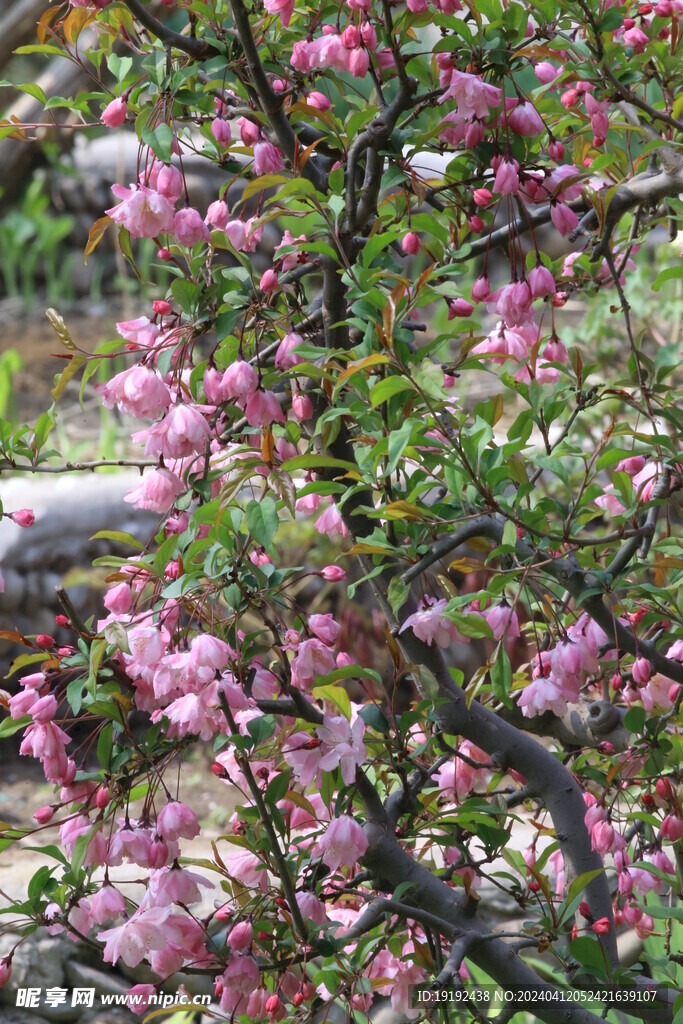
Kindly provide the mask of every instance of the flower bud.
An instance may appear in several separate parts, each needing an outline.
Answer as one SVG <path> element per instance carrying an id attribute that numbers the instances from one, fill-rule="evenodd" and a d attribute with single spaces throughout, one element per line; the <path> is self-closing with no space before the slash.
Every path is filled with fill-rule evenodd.
<path id="1" fill-rule="evenodd" d="M 31 509 L 22 509 L 10 514 L 10 518 L 15 522 L 15 524 L 23 528 L 31 527 L 35 521 L 35 515 Z"/>
<path id="2" fill-rule="evenodd" d="M 415 232 L 408 232 L 403 238 L 401 243 L 403 252 L 409 255 L 417 255 L 420 250 L 420 240 L 418 236 Z"/>
<path id="3" fill-rule="evenodd" d="M 153 309 L 156 314 L 164 316 L 172 315 L 173 309 L 170 303 L 164 300 L 155 300 L 153 303 Z"/>
<path id="4" fill-rule="evenodd" d="M 55 640 L 53 637 L 46 634 L 37 634 L 35 641 L 36 645 L 44 649 L 49 649 L 55 646 Z"/>

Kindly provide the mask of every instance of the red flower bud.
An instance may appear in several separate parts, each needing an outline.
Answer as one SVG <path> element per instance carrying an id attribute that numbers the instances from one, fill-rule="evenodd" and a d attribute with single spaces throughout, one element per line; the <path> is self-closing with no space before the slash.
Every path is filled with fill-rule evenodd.
<path id="1" fill-rule="evenodd" d="M 35 641 L 36 645 L 42 648 L 47 649 L 51 648 L 55 646 L 55 639 L 47 634 L 38 634 Z"/>
<path id="2" fill-rule="evenodd" d="M 279 897 L 275 899 L 276 905 L 281 909 L 287 909 L 288 905 L 286 899 Z"/>
<path id="3" fill-rule="evenodd" d="M 604 935 L 609 933 L 611 929 L 611 925 L 609 920 L 606 916 L 592 923 L 592 929 L 596 935 Z"/>
<path id="4" fill-rule="evenodd" d="M 165 262 L 172 260 L 172 255 L 169 249 L 165 248 L 160 248 L 157 253 L 158 258 Z"/>
<path id="5" fill-rule="evenodd" d="M 213 774 L 222 779 L 227 778 L 227 772 L 224 767 L 217 762 L 215 762 L 209 767 Z"/>
<path id="6" fill-rule="evenodd" d="M 55 622 L 58 627 L 64 628 L 70 626 L 70 621 L 67 616 L 62 614 L 58 614 L 55 618 Z"/>
<path id="7" fill-rule="evenodd" d="M 276 994 L 269 997 L 266 1001 L 265 1007 L 266 1013 L 270 1016 L 275 1015 L 279 1010 L 281 1006 L 281 1001 L 278 995 Z"/>
<path id="8" fill-rule="evenodd" d="M 483 220 L 479 216 L 475 214 L 468 218 L 468 224 L 471 230 L 476 233 L 481 233 L 485 229 L 485 225 Z"/>
<path id="9" fill-rule="evenodd" d="M 156 314 L 164 316 L 172 315 L 173 309 L 169 302 L 162 300 L 155 300 L 153 303 L 153 309 Z"/>
<path id="10" fill-rule="evenodd" d="M 598 751 L 603 754 L 610 755 L 615 753 L 615 747 L 610 741 L 604 740 L 599 743 L 597 747 Z"/>
<path id="11" fill-rule="evenodd" d="M 649 793 L 643 793 L 641 796 L 641 801 L 644 806 L 650 806 L 654 805 L 654 797 Z"/>
<path id="12" fill-rule="evenodd" d="M 586 901 L 582 901 L 579 906 L 579 912 L 586 920 L 590 921 L 594 920 L 590 908 Z"/>
<path id="13" fill-rule="evenodd" d="M 293 1002 L 294 1006 L 299 1007 L 303 1004 L 304 1000 L 303 992 L 296 992 L 293 998 Z"/>
<path id="14" fill-rule="evenodd" d="M 633 28 L 636 24 L 636 21 L 632 18 L 628 17 L 624 19 L 623 25 L 626 30 Z"/>
<path id="15" fill-rule="evenodd" d="M 673 788 L 670 782 L 667 778 L 661 778 L 656 781 L 655 789 L 658 796 L 663 800 L 668 801 L 672 801 L 674 796 Z"/>
<path id="16" fill-rule="evenodd" d="M 528 887 L 531 892 L 538 892 L 540 889 L 540 883 L 535 880 L 528 883 Z"/>

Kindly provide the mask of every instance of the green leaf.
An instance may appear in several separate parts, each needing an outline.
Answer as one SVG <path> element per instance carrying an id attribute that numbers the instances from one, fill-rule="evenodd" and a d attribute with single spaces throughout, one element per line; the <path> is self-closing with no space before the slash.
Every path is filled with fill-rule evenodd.
<path id="1" fill-rule="evenodd" d="M 30 715 L 25 715 L 18 719 L 14 719 L 10 717 L 6 717 L 0 724 L 0 738 L 13 735 L 22 729 L 31 724 L 33 720 Z"/>
<path id="2" fill-rule="evenodd" d="M 604 873 L 604 869 L 600 868 L 587 872 L 585 872 L 576 877 L 570 885 L 559 913 L 559 918 L 560 922 L 575 912 L 578 906 L 573 906 L 576 900 L 581 898 L 588 884 L 600 875 Z"/>
<path id="3" fill-rule="evenodd" d="M 517 542 L 517 529 L 514 523 L 509 519 L 505 524 L 502 536 L 502 545 L 514 548 Z"/>
<path id="4" fill-rule="evenodd" d="M 396 375 L 388 377 L 376 383 L 372 388 L 370 392 L 370 403 L 374 409 L 396 395 L 407 390 L 415 390 L 411 381 L 404 377 Z"/>
<path id="5" fill-rule="evenodd" d="M 388 440 L 388 462 L 386 468 L 386 475 L 389 476 L 394 472 L 403 453 L 410 440 L 413 431 L 414 421 L 409 419 L 397 430 L 392 431 Z"/>
<path id="6" fill-rule="evenodd" d="M 100 764 L 105 770 L 109 769 L 110 760 L 113 747 L 113 726 L 111 722 L 108 722 L 101 731 L 97 747 L 97 757 Z"/>
<path id="7" fill-rule="evenodd" d="M 656 292 L 660 289 L 661 285 L 672 279 L 677 279 L 683 276 L 683 264 L 677 263 L 675 266 L 666 268 L 666 269 L 660 272 L 651 286 L 651 289 Z"/>
<path id="8" fill-rule="evenodd" d="M 409 597 L 410 591 L 410 586 L 402 581 L 399 576 L 394 576 L 390 582 L 387 593 L 387 598 L 394 615 L 398 615 L 400 609 Z"/>
<path id="9" fill-rule="evenodd" d="M 255 747 L 264 740 L 270 738 L 274 733 L 276 725 L 273 715 L 264 715 L 260 717 L 253 719 L 247 723 L 247 729 L 254 742 Z"/>
<path id="10" fill-rule="evenodd" d="M 90 538 L 91 540 L 104 539 L 136 548 L 137 550 L 144 551 L 145 549 L 144 545 L 129 533 L 122 531 L 117 531 L 104 530 L 99 531 Z"/>
<path id="11" fill-rule="evenodd" d="M 291 774 L 288 770 L 278 773 L 268 787 L 264 795 L 264 799 L 267 804 L 274 805 L 283 799 L 288 790 Z"/>
<path id="12" fill-rule="evenodd" d="M 508 708 L 513 708 L 513 702 L 510 696 L 510 692 L 512 681 L 512 672 L 510 662 L 506 652 L 500 647 L 497 658 L 490 668 L 490 676 L 494 693 Z"/>
<path id="13" fill-rule="evenodd" d="M 265 548 L 270 548 L 278 528 L 279 519 L 276 505 L 272 498 L 266 496 L 260 502 L 255 500 L 250 501 L 246 510 L 246 518 L 247 526 L 254 540 Z"/>
<path id="14" fill-rule="evenodd" d="M 350 721 L 351 715 L 351 705 L 348 693 L 341 686 L 329 685 L 319 685 L 314 687 L 311 692 L 314 697 L 319 700 L 323 699 L 329 701 L 339 708 L 345 717 Z"/>

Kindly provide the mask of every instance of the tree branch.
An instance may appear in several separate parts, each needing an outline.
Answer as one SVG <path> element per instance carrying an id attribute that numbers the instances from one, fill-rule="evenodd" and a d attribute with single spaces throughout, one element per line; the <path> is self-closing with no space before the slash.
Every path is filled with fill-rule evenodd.
<path id="1" fill-rule="evenodd" d="M 273 90 L 262 65 L 251 29 L 248 13 L 241 0 L 229 0 L 238 36 L 243 49 L 252 82 L 258 96 L 262 111 L 268 118 L 279 144 L 294 167 L 296 167 L 298 151 L 298 142 L 297 137 L 284 112 L 282 100 Z M 325 190 L 325 176 L 315 165 L 314 159 L 308 159 L 301 170 L 302 175 L 311 181 L 320 192 Z"/>
<path id="2" fill-rule="evenodd" d="M 204 39 L 199 39 L 175 32 L 154 17 L 139 0 L 122 0 L 137 20 L 150 32 L 164 43 L 172 46 L 199 61 L 218 55 L 221 51 Z"/>

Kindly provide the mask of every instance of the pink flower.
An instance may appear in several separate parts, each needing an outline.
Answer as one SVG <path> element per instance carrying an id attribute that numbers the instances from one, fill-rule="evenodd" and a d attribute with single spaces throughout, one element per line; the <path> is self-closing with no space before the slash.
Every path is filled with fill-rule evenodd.
<path id="1" fill-rule="evenodd" d="M 218 230 L 224 231 L 230 218 L 230 212 L 227 203 L 223 200 L 218 200 L 209 205 L 205 219 L 205 223 L 213 225 Z"/>
<path id="2" fill-rule="evenodd" d="M 507 326 L 514 327 L 527 323 L 533 319 L 532 294 L 528 282 L 523 281 L 513 281 L 490 294 L 487 304 L 489 311 L 495 311 L 500 315 Z"/>
<path id="3" fill-rule="evenodd" d="M 90 916 L 95 923 L 102 924 L 106 921 L 114 919 L 125 912 L 126 908 L 125 900 L 122 894 L 111 885 L 107 884 L 94 894 L 91 900 Z"/>
<path id="4" fill-rule="evenodd" d="M 543 61 L 536 65 L 535 72 L 537 79 L 543 84 L 549 84 L 554 81 L 563 71 L 563 66 L 557 67 L 547 61 Z"/>
<path id="5" fill-rule="evenodd" d="M 644 685 L 649 681 L 651 674 L 651 667 L 649 661 L 642 656 L 635 659 L 632 669 L 632 674 L 634 682 L 639 685 Z"/>
<path id="6" fill-rule="evenodd" d="M 433 642 L 442 647 L 448 647 L 455 638 L 457 632 L 453 623 L 443 614 L 448 602 L 445 598 L 428 604 L 429 599 L 425 599 L 422 603 L 422 607 L 406 619 L 399 630 L 399 634 L 410 628 L 416 637 L 431 646 Z"/>
<path id="7" fill-rule="evenodd" d="M 491 292 L 490 285 L 488 278 L 484 276 L 477 278 L 472 288 L 471 295 L 473 300 L 477 303 L 484 301 L 488 298 Z"/>
<path id="8" fill-rule="evenodd" d="M 258 390 L 259 379 L 256 370 L 246 361 L 239 359 L 227 368 L 222 379 L 222 388 L 227 396 L 241 403 L 245 402 Z"/>
<path id="9" fill-rule="evenodd" d="M 176 498 L 186 490 L 185 486 L 180 478 L 165 467 L 159 467 L 143 477 L 142 481 L 139 486 L 128 492 L 124 497 L 124 501 L 133 504 L 136 508 L 149 510 L 164 514 L 170 510 Z"/>
<path id="10" fill-rule="evenodd" d="M 171 405 L 171 395 L 169 389 L 157 372 L 141 365 L 137 365 L 118 374 L 107 383 L 101 391 L 102 401 L 106 408 L 112 409 L 115 404 L 120 411 L 139 418 L 146 417 L 156 417 Z"/>
<path id="11" fill-rule="evenodd" d="M 315 522 L 314 527 L 319 533 L 324 534 L 330 537 L 338 535 L 344 537 L 349 533 L 335 504 L 333 502 L 329 507 L 325 509 Z"/>
<path id="12" fill-rule="evenodd" d="M 244 117 L 240 117 L 237 122 L 240 132 L 240 137 L 242 142 L 245 147 L 252 147 L 260 138 L 260 127 L 252 121 Z"/>
<path id="13" fill-rule="evenodd" d="M 560 202 L 552 202 L 550 211 L 552 222 L 563 237 L 566 237 L 578 224 L 578 217 L 571 208 L 564 203 Z"/>
<path id="14" fill-rule="evenodd" d="M 333 653 L 327 645 L 318 639 L 310 639 L 302 642 L 299 646 L 296 656 L 291 663 L 291 673 L 293 685 L 302 690 L 307 690 L 313 685 L 317 676 L 325 675 L 335 670 L 337 666 Z"/>
<path id="15" fill-rule="evenodd" d="M 516 195 L 519 189 L 519 163 L 515 160 L 505 160 L 501 161 L 495 175 L 494 186 L 494 191 L 502 195 L 514 194 Z"/>
<path id="16" fill-rule="evenodd" d="M 116 328 L 119 335 L 126 340 L 138 346 L 146 348 L 152 346 L 161 331 L 160 327 L 153 323 L 146 317 L 140 317 L 133 320 L 117 323 Z"/>
<path id="17" fill-rule="evenodd" d="M 0 958 L 0 988 L 7 984 L 11 977 L 12 972 L 11 963 L 8 957 Z"/>
<path id="18" fill-rule="evenodd" d="M 229 241 L 233 248 L 239 251 L 245 248 L 247 240 L 247 232 L 246 225 L 243 221 L 236 219 L 232 219 L 225 225 L 224 229 Z"/>
<path id="19" fill-rule="evenodd" d="M 546 296 L 555 294 L 556 290 L 555 281 L 553 275 L 546 267 L 539 263 L 530 272 L 528 276 L 528 282 L 532 298 L 535 300 Z"/>
<path id="20" fill-rule="evenodd" d="M 318 110 L 323 111 L 330 109 L 331 103 L 328 97 L 319 91 L 313 90 L 306 97 L 306 103 Z M 366 24 L 364 24 L 362 29 L 366 29 Z M 368 25 L 368 29 L 373 26 Z M 371 49 L 373 47 L 367 47 Z"/>
<path id="21" fill-rule="evenodd" d="M 199 886 L 213 888 L 212 884 L 202 876 L 189 870 L 174 866 L 169 868 L 165 867 L 154 871 L 150 877 L 148 890 L 151 901 L 157 906 L 169 906 L 175 903 L 187 906 L 199 902 L 202 898 Z"/>
<path id="22" fill-rule="evenodd" d="M 488 118 L 489 109 L 500 105 L 502 94 L 500 88 L 486 84 L 478 75 L 462 73 L 454 69 L 449 73 L 448 88 L 439 102 L 444 102 L 452 98 L 456 98 L 458 114 L 467 119 L 477 118 L 481 120 Z"/>
<path id="23" fill-rule="evenodd" d="M 534 717 L 549 710 L 560 717 L 568 711 L 568 699 L 578 700 L 578 687 L 575 695 L 566 684 L 562 684 L 558 679 L 551 674 L 547 677 L 540 676 L 524 688 L 517 701 L 523 715 L 528 718 Z"/>
<path id="24" fill-rule="evenodd" d="M 35 515 L 31 509 L 21 509 L 9 515 L 15 524 L 23 528 L 28 528 L 35 524 Z"/>
<path id="25" fill-rule="evenodd" d="M 250 947 L 253 940 L 253 927 L 250 921 L 240 921 L 233 926 L 226 940 L 226 945 L 234 952 L 241 953 Z"/>
<path id="26" fill-rule="evenodd" d="M 660 833 L 663 839 L 673 842 L 677 842 L 683 838 L 683 820 L 673 814 L 668 814 L 663 820 L 660 827 Z"/>
<path id="27" fill-rule="evenodd" d="M 626 844 L 623 838 L 607 820 L 598 822 L 592 831 L 591 836 L 592 848 L 603 856 L 608 853 L 624 849 Z"/>
<path id="28" fill-rule="evenodd" d="M 182 403 L 172 407 L 163 419 L 153 427 L 133 435 L 133 440 L 146 439 L 145 450 L 146 455 L 160 455 L 168 459 L 181 459 L 203 451 L 211 434 L 206 418 L 200 411 L 201 407 Z"/>
<path id="29" fill-rule="evenodd" d="M 317 735 L 321 741 L 321 757 L 318 764 L 319 769 L 323 771 L 332 771 L 339 766 L 344 784 L 349 786 L 356 778 L 356 768 L 364 763 L 367 753 L 363 740 L 365 725 L 360 716 L 356 717 L 352 725 L 343 715 L 324 715 L 324 725 L 316 728 Z"/>
<path id="30" fill-rule="evenodd" d="M 503 362 L 508 358 L 513 358 L 524 362 L 528 356 L 528 345 L 520 330 L 508 329 L 501 322 L 498 326 L 487 338 L 472 349 L 472 354 L 492 357 L 495 362 Z"/>
<path id="31" fill-rule="evenodd" d="M 245 407 L 245 416 L 250 426 L 259 427 L 268 426 L 274 422 L 285 423 L 285 417 L 277 397 L 272 391 L 257 390 L 249 398 Z"/>
<path id="32" fill-rule="evenodd" d="M 191 207 L 186 207 L 176 212 L 172 231 L 180 245 L 191 247 L 201 241 L 211 242 L 211 235 L 197 210 Z"/>
<path id="33" fill-rule="evenodd" d="M 642 53 L 649 40 L 647 35 L 639 26 L 634 26 L 623 33 L 623 42 L 628 46 L 632 47 L 636 53 Z"/>
<path id="34" fill-rule="evenodd" d="M 293 0 L 265 0 L 265 7 L 269 14 L 279 15 L 281 22 L 284 27 L 288 27 L 293 13 L 295 4 Z"/>
<path id="35" fill-rule="evenodd" d="M 227 147 L 231 141 L 232 137 L 230 123 L 221 118 L 215 118 L 211 124 L 211 134 L 219 146 L 223 148 Z"/>
<path id="36" fill-rule="evenodd" d="M 534 136 L 539 134 L 544 131 L 544 124 L 538 112 L 532 103 L 528 102 L 522 102 L 511 111 L 507 116 L 508 125 L 516 134 L 527 136 Z"/>
<path id="37" fill-rule="evenodd" d="M 156 178 L 155 188 L 158 193 L 164 196 L 172 202 L 175 203 L 182 194 L 184 187 L 183 177 L 179 169 L 175 166 L 162 164 L 159 168 Z"/>
<path id="38" fill-rule="evenodd" d="M 120 615 L 124 614 L 130 610 L 132 603 L 132 593 L 131 588 L 127 583 L 122 582 L 109 589 L 104 598 L 104 604 L 107 609 L 116 615 Z"/>
<path id="39" fill-rule="evenodd" d="M 414 232 L 408 232 L 403 238 L 401 244 L 403 252 L 409 255 L 417 255 L 420 250 L 420 240 L 418 235 Z"/>
<path id="40" fill-rule="evenodd" d="M 342 568 L 335 565 L 328 565 L 321 572 L 321 574 L 326 581 L 331 582 L 338 582 L 346 579 L 346 572 Z"/>
<path id="41" fill-rule="evenodd" d="M 259 287 L 265 294 L 269 294 L 275 291 L 278 286 L 278 273 L 273 269 L 269 267 L 263 274 L 260 280 Z"/>
<path id="42" fill-rule="evenodd" d="M 308 626 L 318 639 L 329 646 L 334 646 L 339 636 L 342 627 L 335 620 L 332 614 L 327 614 L 314 614 L 310 616 L 307 621 Z"/>
<path id="43" fill-rule="evenodd" d="M 254 145 L 254 173 L 258 176 L 265 174 L 275 174 L 284 168 L 284 161 L 281 151 L 271 143 L 267 142 L 259 142 Z"/>
<path id="44" fill-rule="evenodd" d="M 120 127 L 125 120 L 127 113 L 127 101 L 122 97 L 117 97 L 110 102 L 102 113 L 101 118 L 102 122 L 108 127 L 114 129 Z"/>
<path id="45" fill-rule="evenodd" d="M 130 968 L 138 965 L 151 950 L 162 950 L 166 947 L 172 933 L 169 929 L 170 908 L 153 907 L 136 911 L 134 915 L 120 926 L 98 933 L 97 939 L 106 943 L 102 958 L 113 965 L 121 958 Z"/>
<path id="46" fill-rule="evenodd" d="M 156 996 L 156 987 L 152 984 L 146 984 L 140 983 L 127 990 L 126 996 L 128 997 L 128 1008 L 137 1015 L 141 1015 L 156 1004 L 150 1001 Z M 169 6 L 169 0 L 162 0 L 162 2 Z"/>
<path id="47" fill-rule="evenodd" d="M 515 638 L 520 636 L 520 631 L 518 618 L 516 612 L 504 601 L 499 604 L 485 611 L 484 616 L 493 633 L 495 639 L 500 640 L 505 634 L 509 638 Z"/>
<path id="48" fill-rule="evenodd" d="M 143 185 L 138 186 L 134 185 L 129 189 L 119 185 L 113 185 L 112 191 L 116 197 L 122 200 L 120 204 L 105 211 L 112 219 L 127 229 L 132 237 L 154 237 L 161 233 L 171 232 L 174 228 L 174 213 L 172 203 L 165 197 Z"/>
<path id="49" fill-rule="evenodd" d="M 614 470 L 628 473 L 632 477 L 636 475 L 642 471 L 645 465 L 645 460 L 643 456 L 634 456 L 621 460 L 616 466 Z"/>
<path id="50" fill-rule="evenodd" d="M 333 872 L 342 866 L 351 867 L 363 856 L 368 847 L 368 841 L 363 830 L 354 819 L 345 815 L 332 820 L 317 847 L 317 851 L 322 854 L 322 860 Z"/>
<path id="51" fill-rule="evenodd" d="M 180 802 L 176 801 L 167 804 L 159 813 L 157 817 L 156 829 L 159 835 L 167 840 L 175 840 L 179 838 L 192 839 L 199 835 L 200 827 L 196 814 L 188 807 Z"/>
<path id="52" fill-rule="evenodd" d="M 302 356 L 297 355 L 295 351 L 298 345 L 303 344 L 304 340 L 302 336 L 296 333 L 288 333 L 283 338 L 276 352 L 274 363 L 276 367 L 282 370 L 287 370 L 304 361 Z"/>

